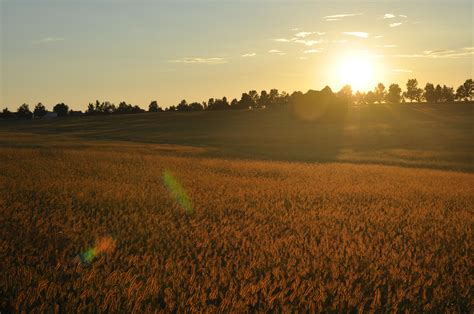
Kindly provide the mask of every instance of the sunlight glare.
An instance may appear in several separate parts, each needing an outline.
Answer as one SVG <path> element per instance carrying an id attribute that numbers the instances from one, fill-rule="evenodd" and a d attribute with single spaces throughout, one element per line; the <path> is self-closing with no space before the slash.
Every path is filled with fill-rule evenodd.
<path id="1" fill-rule="evenodd" d="M 341 59 L 342 61 L 339 66 L 337 73 L 339 82 L 343 85 L 349 84 L 354 91 L 359 90 L 369 90 L 372 88 L 374 75 L 374 66 L 372 62 L 371 57 L 366 51 L 359 51 L 355 52 L 351 52 Z"/>

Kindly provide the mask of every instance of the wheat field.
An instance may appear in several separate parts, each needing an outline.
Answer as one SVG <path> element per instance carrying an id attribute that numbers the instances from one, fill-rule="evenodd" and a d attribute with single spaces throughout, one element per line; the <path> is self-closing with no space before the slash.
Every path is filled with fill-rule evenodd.
<path id="1" fill-rule="evenodd" d="M 408 169 L 394 166 L 329 163 L 318 164 L 224 159 L 203 157 L 191 148 L 151 144 L 74 142 L 62 142 L 51 145 L 0 147 L 0 269 L 0 307 L 3 312 L 174 312 L 333 311 L 337 312 L 424 311 L 467 312 L 473 309 L 473 234 L 474 174 L 425 169 Z"/>

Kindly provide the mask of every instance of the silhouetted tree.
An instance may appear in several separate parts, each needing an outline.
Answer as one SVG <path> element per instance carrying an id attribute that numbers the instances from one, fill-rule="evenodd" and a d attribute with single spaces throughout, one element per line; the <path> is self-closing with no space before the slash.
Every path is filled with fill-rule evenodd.
<path id="1" fill-rule="evenodd" d="M 63 103 L 59 103 L 53 107 L 53 112 L 57 113 L 58 117 L 62 117 L 67 116 L 68 112 L 68 108 L 69 109 L 67 105 Z"/>
<path id="2" fill-rule="evenodd" d="M 253 98 L 247 93 L 242 93 L 241 98 L 238 102 L 231 105 L 231 109 L 249 109 L 255 106 L 255 104 Z"/>
<path id="3" fill-rule="evenodd" d="M 230 109 L 230 106 L 228 102 L 226 97 L 221 98 L 223 99 L 217 99 L 213 100 L 212 104 L 208 103 L 208 106 L 206 110 L 225 110 Z"/>
<path id="4" fill-rule="evenodd" d="M 257 91 L 255 90 L 250 90 L 252 91 L 248 91 L 250 92 L 248 93 L 250 97 L 251 97 L 254 104 L 253 107 L 258 107 L 259 97 L 259 95 Z"/>
<path id="5" fill-rule="evenodd" d="M 44 116 L 47 112 L 47 111 L 44 105 L 40 102 L 35 107 L 33 112 L 34 116 L 34 117 L 38 117 L 40 118 Z"/>
<path id="6" fill-rule="evenodd" d="M 374 92 L 376 99 L 376 101 L 380 104 L 385 98 L 386 90 L 385 92 L 385 87 L 383 83 L 378 83 L 376 87 Z"/>
<path id="7" fill-rule="evenodd" d="M 236 106 L 238 106 L 238 101 L 235 97 L 231 102 L 230 104 L 231 108 L 232 109 L 236 109 Z"/>
<path id="8" fill-rule="evenodd" d="M 198 102 L 194 102 L 190 104 L 189 103 L 189 107 L 190 111 L 200 111 L 204 110 L 204 108 L 202 104 Z"/>
<path id="9" fill-rule="evenodd" d="M 416 79 L 409 79 L 406 85 L 407 89 L 407 90 L 403 95 L 405 98 L 410 99 L 411 103 L 414 100 L 421 101 L 423 92 L 422 88 L 418 88 L 418 83 Z"/>
<path id="10" fill-rule="evenodd" d="M 402 91 L 398 84 L 391 84 L 389 87 L 388 93 L 386 94 L 385 98 L 387 102 L 392 103 L 400 103 L 401 99 L 401 93 Z"/>
<path id="11" fill-rule="evenodd" d="M 183 100 L 177 105 L 176 110 L 179 111 L 190 111 L 190 109 L 186 101 L 187 100 Z"/>
<path id="12" fill-rule="evenodd" d="M 13 113 L 9 111 L 9 109 L 8 108 L 4 108 L 0 114 L 0 118 L 7 119 L 11 118 L 13 117 Z"/>
<path id="13" fill-rule="evenodd" d="M 264 108 L 270 105 L 271 101 L 270 100 L 269 94 L 264 90 L 262 90 L 259 97 L 258 96 L 257 106 L 260 108 Z"/>
<path id="14" fill-rule="evenodd" d="M 154 100 L 149 104 L 148 111 L 149 112 L 154 112 L 163 111 L 159 109 L 161 109 L 158 105 L 157 101 L 155 100 Z"/>
<path id="15" fill-rule="evenodd" d="M 164 110 L 166 111 L 176 111 L 176 106 L 172 105 L 173 106 L 169 106 L 169 107 Z"/>
<path id="16" fill-rule="evenodd" d="M 95 113 L 95 108 L 93 103 L 89 103 L 88 107 L 85 113 L 87 115 L 94 115 Z"/>
<path id="17" fill-rule="evenodd" d="M 472 100 L 472 99 L 474 95 L 474 83 L 472 79 L 469 79 L 464 82 L 464 84 L 460 85 L 456 91 L 456 99 L 468 101 L 466 100 Z"/>
<path id="18" fill-rule="evenodd" d="M 454 90 L 452 87 L 448 87 L 445 85 L 443 85 L 441 97 L 441 101 L 446 102 L 450 102 L 454 101 L 455 97 Z"/>
<path id="19" fill-rule="evenodd" d="M 374 92 L 371 91 L 367 92 L 367 93 L 365 97 L 365 101 L 368 105 L 372 105 L 376 102 L 377 98 L 377 97 Z"/>
<path id="20" fill-rule="evenodd" d="M 366 99 L 365 101 L 366 94 L 363 92 L 357 91 L 354 96 L 354 102 L 359 105 L 363 105 L 366 104 Z"/>
<path id="21" fill-rule="evenodd" d="M 437 98 L 434 85 L 431 83 L 427 83 L 424 89 L 424 97 L 428 103 L 432 103 L 436 102 Z"/>
<path id="22" fill-rule="evenodd" d="M 442 100 L 442 88 L 438 83 L 435 88 L 435 102 L 441 102 Z"/>
<path id="23" fill-rule="evenodd" d="M 16 114 L 18 118 L 31 119 L 32 117 L 32 112 L 30 111 L 29 106 L 28 104 L 22 104 L 17 110 Z"/>
<path id="24" fill-rule="evenodd" d="M 350 104 L 348 103 L 352 103 L 352 99 L 353 95 L 352 93 L 352 89 L 350 85 L 346 85 L 341 88 L 341 89 L 337 94 L 338 98 L 344 102 Z"/>

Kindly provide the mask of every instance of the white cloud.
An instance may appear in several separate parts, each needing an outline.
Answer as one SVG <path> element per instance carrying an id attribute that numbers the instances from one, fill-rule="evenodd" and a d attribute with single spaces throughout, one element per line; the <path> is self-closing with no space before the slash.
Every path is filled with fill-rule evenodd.
<path id="1" fill-rule="evenodd" d="M 273 39 L 274 41 L 279 42 L 290 42 L 290 40 L 285 38 L 276 38 L 278 39 Z"/>
<path id="2" fill-rule="evenodd" d="M 299 60 L 307 60 L 310 58 L 306 57 L 298 57 Z"/>
<path id="3" fill-rule="evenodd" d="M 314 33 L 320 36 L 322 36 L 326 34 L 325 32 L 316 32 Z"/>
<path id="4" fill-rule="evenodd" d="M 201 57 L 186 57 L 184 58 L 175 60 L 171 60 L 168 62 L 175 63 L 196 64 L 223 64 L 229 62 L 226 59 L 218 57 L 203 58 Z"/>
<path id="5" fill-rule="evenodd" d="M 388 44 L 384 45 L 376 45 L 376 47 L 383 48 L 391 48 L 398 47 L 398 45 Z"/>
<path id="6" fill-rule="evenodd" d="M 326 20 L 331 19 L 339 19 L 347 17 L 358 16 L 363 14 L 361 13 L 353 13 L 349 14 L 339 14 L 333 15 L 325 16 L 322 18 Z"/>
<path id="7" fill-rule="evenodd" d="M 386 13 L 383 18 L 386 19 L 396 18 L 395 17 L 395 15 L 390 13 Z"/>
<path id="8" fill-rule="evenodd" d="M 347 35 L 354 36 L 362 38 L 368 38 L 368 33 L 364 32 L 343 32 L 343 34 Z"/>
<path id="9" fill-rule="evenodd" d="M 320 41 L 314 40 L 295 40 L 294 42 L 303 44 L 307 46 L 312 46 L 320 43 Z"/>
<path id="10" fill-rule="evenodd" d="M 295 34 L 295 37 L 302 38 L 306 37 L 312 34 L 312 32 L 308 32 L 302 31 L 303 32 L 299 32 Z"/>
<path id="11" fill-rule="evenodd" d="M 391 71 L 399 73 L 410 73 L 414 72 L 412 70 L 402 69 L 394 69 Z"/>
<path id="12" fill-rule="evenodd" d="M 474 47 L 464 47 L 463 50 L 474 50 Z"/>
<path id="13" fill-rule="evenodd" d="M 47 43 L 63 41 L 65 40 L 64 38 L 48 37 L 44 38 L 43 38 L 37 41 L 37 43 Z"/>
<path id="14" fill-rule="evenodd" d="M 397 15 L 402 18 L 407 18 L 407 15 Z"/>
<path id="15" fill-rule="evenodd" d="M 378 36 L 373 37 L 377 39 L 385 37 L 382 35 L 376 35 Z"/>
<path id="16" fill-rule="evenodd" d="M 421 54 L 405 54 L 393 55 L 393 57 L 404 58 L 435 58 L 433 59 L 440 58 L 451 58 L 472 57 L 474 54 L 474 50 L 463 51 L 449 50 L 436 50 L 432 51 L 425 51 Z"/>
<path id="17" fill-rule="evenodd" d="M 396 22 L 398 23 L 390 23 L 389 26 L 392 27 L 396 27 L 402 25 L 402 23 L 400 22 Z"/>
<path id="18" fill-rule="evenodd" d="M 316 49 L 308 49 L 310 50 L 305 50 L 304 53 L 307 54 L 317 53 L 321 51 L 322 50 Z"/>
<path id="19" fill-rule="evenodd" d="M 245 58 L 249 57 L 252 57 L 256 56 L 256 53 L 247 53 L 240 56 Z"/>
<path id="20" fill-rule="evenodd" d="M 457 51 L 453 50 L 440 49 L 438 50 L 429 50 L 423 51 L 424 54 L 431 55 L 439 55 L 455 53 Z"/>
<path id="21" fill-rule="evenodd" d="M 325 19 L 325 21 L 338 21 L 342 19 L 339 18 L 333 18 L 329 19 Z"/>
<path id="22" fill-rule="evenodd" d="M 272 54 L 276 54 L 282 56 L 282 55 L 286 55 L 286 53 L 276 49 L 271 49 L 273 50 L 269 50 L 268 53 Z"/>

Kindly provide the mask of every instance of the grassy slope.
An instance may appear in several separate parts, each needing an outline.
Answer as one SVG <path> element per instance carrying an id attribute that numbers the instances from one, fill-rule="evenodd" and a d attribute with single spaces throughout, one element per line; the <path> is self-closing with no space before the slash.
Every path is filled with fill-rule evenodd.
<path id="1" fill-rule="evenodd" d="M 206 155 L 231 158 L 263 159 L 293 161 L 312 161 L 325 162 L 338 161 L 360 163 L 374 163 L 468 171 L 474 171 L 474 147 L 472 143 L 474 114 L 473 105 L 456 104 L 456 105 L 375 106 L 374 108 L 352 108 L 343 122 L 303 121 L 282 110 L 278 111 L 264 110 L 257 111 L 180 113 L 161 113 L 132 115 L 84 117 L 37 121 L 0 121 L 0 143 L 4 145 L 15 145 L 16 137 L 12 132 L 52 135 L 56 138 L 68 138 L 105 141 L 113 140 L 198 146 L 206 149 Z"/>

